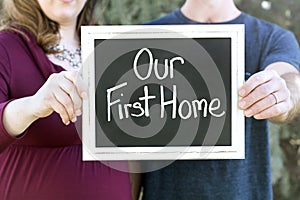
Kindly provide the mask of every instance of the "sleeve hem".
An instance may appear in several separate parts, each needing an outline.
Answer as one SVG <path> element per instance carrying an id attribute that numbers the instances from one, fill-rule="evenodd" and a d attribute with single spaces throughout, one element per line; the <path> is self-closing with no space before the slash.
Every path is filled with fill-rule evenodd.
<path id="1" fill-rule="evenodd" d="M 3 115 L 5 107 L 12 101 L 15 99 L 11 99 L 11 100 L 4 102 L 0 104 L 0 135 L 1 140 L 0 145 L 1 146 L 4 144 L 2 143 L 8 144 L 14 142 L 16 140 L 21 138 L 25 135 L 26 131 L 18 136 L 16 137 L 9 134 L 5 128 L 3 122 Z"/>
<path id="2" fill-rule="evenodd" d="M 297 71 L 300 71 L 299 67 L 295 61 L 288 60 L 279 58 L 275 59 L 273 59 L 265 62 L 261 69 L 261 70 L 265 70 L 267 66 L 268 66 L 273 63 L 280 62 L 284 62 L 289 64 L 295 67 L 296 70 L 297 68 Z"/>

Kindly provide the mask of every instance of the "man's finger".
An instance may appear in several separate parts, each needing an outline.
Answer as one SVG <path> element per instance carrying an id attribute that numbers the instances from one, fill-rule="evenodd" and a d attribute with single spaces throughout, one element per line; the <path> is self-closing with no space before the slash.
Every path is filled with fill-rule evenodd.
<path id="1" fill-rule="evenodd" d="M 270 94 L 265 98 L 257 102 L 246 110 L 244 111 L 244 115 L 247 117 L 251 117 L 258 114 L 263 111 L 273 106 L 277 103 L 275 99 L 274 100 L 274 96 Z"/>
<path id="2" fill-rule="evenodd" d="M 279 103 L 273 106 L 255 115 L 254 116 L 255 119 L 267 119 L 271 118 L 276 117 L 283 114 L 288 112 L 290 108 L 290 107 L 286 101 L 282 102 Z"/>
<path id="3" fill-rule="evenodd" d="M 256 103 L 256 102 L 260 101 L 265 98 L 266 98 L 271 94 L 280 90 L 281 85 L 280 82 L 276 81 L 268 81 L 270 82 L 266 82 L 258 86 L 254 89 L 246 96 L 245 96 L 241 99 L 239 103 L 239 107 L 242 109 L 246 109 L 250 107 Z"/>
<path id="4" fill-rule="evenodd" d="M 243 97 L 247 96 L 252 91 L 259 86 L 269 81 L 276 75 L 274 71 L 272 70 L 267 70 L 269 71 L 265 71 L 259 72 L 251 76 L 245 84 L 240 88 L 239 93 L 240 96 Z"/>

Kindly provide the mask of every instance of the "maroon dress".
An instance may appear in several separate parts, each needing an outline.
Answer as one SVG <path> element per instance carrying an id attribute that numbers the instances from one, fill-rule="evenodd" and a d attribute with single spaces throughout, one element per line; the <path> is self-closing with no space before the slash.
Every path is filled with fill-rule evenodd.
<path id="1" fill-rule="evenodd" d="M 0 199 L 45 200 L 57 200 L 61 199 L 66 200 L 70 199 L 74 200 L 78 199 L 123 200 L 131 199 L 129 174 L 112 169 L 98 161 L 94 162 L 82 162 L 82 156 L 81 141 L 78 135 L 74 124 L 66 126 L 62 123 L 59 115 L 55 113 L 46 118 L 40 119 L 36 121 L 18 138 L 11 137 L 6 131 L 3 125 L 2 115 L 5 107 L 9 101 L 35 94 L 40 87 L 44 84 L 50 74 L 61 72 L 63 68 L 51 63 L 32 35 L 25 31 L 26 38 L 17 33 L 2 31 L 0 34 Z M 127 163 L 119 163 L 123 165 L 127 165 Z"/>

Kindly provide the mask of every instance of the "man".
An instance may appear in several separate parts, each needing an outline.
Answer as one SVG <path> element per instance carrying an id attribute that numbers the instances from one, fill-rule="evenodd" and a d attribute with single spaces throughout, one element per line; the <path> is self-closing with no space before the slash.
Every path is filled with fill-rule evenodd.
<path id="1" fill-rule="evenodd" d="M 280 123 L 284 123 L 292 119 L 299 111 L 300 80 L 298 71 L 299 61 L 299 48 L 296 40 L 292 33 L 273 24 L 260 20 L 238 10 L 233 0 L 187 0 L 181 9 L 153 21 L 147 24 L 245 24 L 246 40 L 246 75 L 251 76 L 239 91 L 240 100 L 238 107 L 243 110 L 246 117 L 246 160 L 213 160 L 191 161 L 177 161 L 165 168 L 154 172 L 144 174 L 143 180 L 144 192 L 143 200 L 174 200 L 181 199 L 185 200 L 204 199 L 247 200 L 260 199 L 265 200 L 272 199 L 272 191 L 270 165 L 270 158 L 267 119 Z"/>

